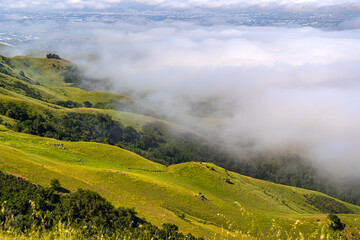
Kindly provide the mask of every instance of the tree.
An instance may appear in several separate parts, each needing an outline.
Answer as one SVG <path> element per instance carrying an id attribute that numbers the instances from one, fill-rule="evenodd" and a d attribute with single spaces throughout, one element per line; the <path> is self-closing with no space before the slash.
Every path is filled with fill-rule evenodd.
<path id="1" fill-rule="evenodd" d="M 51 59 L 61 59 L 60 56 L 54 53 L 48 53 L 46 56 L 46 58 Z"/>
<path id="2" fill-rule="evenodd" d="M 90 108 L 94 105 L 92 103 L 88 101 L 84 101 L 83 103 L 86 108 Z"/>
<path id="3" fill-rule="evenodd" d="M 161 226 L 163 227 L 163 231 L 165 235 L 165 239 L 176 239 L 176 237 L 178 234 L 178 226 L 175 225 L 170 223 L 165 223 Z"/>
<path id="4" fill-rule="evenodd" d="M 50 183 L 50 185 L 53 189 L 57 190 L 61 188 L 61 185 L 59 180 L 57 179 L 52 179 Z"/>
<path id="5" fill-rule="evenodd" d="M 340 230 L 340 231 L 344 229 L 346 225 L 347 224 L 342 223 L 340 219 L 337 215 L 333 214 L 329 214 L 326 220 L 326 223 L 331 229 L 336 230 Z"/>
<path id="6" fill-rule="evenodd" d="M 126 126 L 128 127 L 125 127 L 123 135 L 123 140 L 127 142 L 133 142 L 138 139 L 139 135 L 137 131 L 132 127 L 130 126 Z"/>

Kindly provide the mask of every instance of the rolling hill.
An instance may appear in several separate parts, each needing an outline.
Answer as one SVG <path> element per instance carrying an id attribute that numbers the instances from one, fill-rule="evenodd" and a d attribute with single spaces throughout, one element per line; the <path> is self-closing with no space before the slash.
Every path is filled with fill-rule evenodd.
<path id="1" fill-rule="evenodd" d="M 140 214 L 152 223 L 159 225 L 164 222 L 170 222 L 179 226 L 182 231 L 212 238 L 216 236 L 220 239 L 235 238 L 275 238 L 275 234 L 279 231 L 282 238 L 303 236 L 307 239 L 318 239 L 324 229 L 324 220 L 329 212 L 340 213 L 340 216 L 348 226 L 359 226 L 360 207 L 343 202 L 317 192 L 262 181 L 227 171 L 210 163 L 184 163 L 167 167 L 147 160 L 133 153 L 117 147 L 96 143 L 59 141 L 54 139 L 38 137 L 12 131 L 1 126 L 0 133 L 0 169 L 42 185 L 48 185 L 51 179 L 55 178 L 60 180 L 64 188 L 74 191 L 78 188 L 82 188 L 94 190 L 118 206 L 135 207 Z M 53 145 L 58 143 L 63 143 L 63 147 Z M 343 212 L 352 213 L 342 215 Z"/>

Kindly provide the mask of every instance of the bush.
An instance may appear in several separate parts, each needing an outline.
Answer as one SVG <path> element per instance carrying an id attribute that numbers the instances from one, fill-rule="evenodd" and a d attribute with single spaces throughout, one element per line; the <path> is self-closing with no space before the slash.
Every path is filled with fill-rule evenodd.
<path id="1" fill-rule="evenodd" d="M 74 102 L 70 100 L 66 100 L 68 101 L 58 101 L 54 103 L 57 105 L 62 106 L 68 108 L 77 108 L 82 106 L 78 103 Z"/>
<path id="2" fill-rule="evenodd" d="M 93 106 L 91 102 L 87 101 L 84 101 L 83 103 L 84 107 L 89 108 L 91 108 Z"/>
<path id="3" fill-rule="evenodd" d="M 50 185 L 53 189 L 57 190 L 61 188 L 61 185 L 58 179 L 52 179 L 50 183 Z"/>
<path id="4" fill-rule="evenodd" d="M 331 229 L 336 230 L 340 230 L 340 231 L 344 229 L 346 225 L 347 224 L 342 223 L 340 219 L 337 215 L 333 214 L 329 214 L 326 220 L 327 227 L 328 225 Z"/>
<path id="5" fill-rule="evenodd" d="M 330 197 L 312 194 L 305 194 L 304 197 L 306 198 L 306 202 L 307 202 L 312 205 L 318 209 L 323 213 L 335 214 L 342 213 L 348 214 L 349 213 L 354 213 L 354 212 L 347 208 L 346 205 L 331 198 Z"/>
<path id="6" fill-rule="evenodd" d="M 46 58 L 51 59 L 61 59 L 59 55 L 52 53 L 48 53 L 46 56 Z"/>

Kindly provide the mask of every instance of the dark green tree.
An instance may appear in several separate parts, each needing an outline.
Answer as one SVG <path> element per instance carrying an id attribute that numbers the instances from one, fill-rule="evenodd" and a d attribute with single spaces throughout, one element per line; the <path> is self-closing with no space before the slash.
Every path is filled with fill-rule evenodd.
<path id="1" fill-rule="evenodd" d="M 123 140 L 127 142 L 133 142 L 138 139 L 139 135 L 137 131 L 132 127 L 130 126 L 128 126 L 124 128 L 123 136 Z"/>
<path id="2" fill-rule="evenodd" d="M 57 190 L 61 188 L 61 185 L 59 180 L 57 179 L 52 179 L 50 183 L 50 185 L 53 189 Z"/>
<path id="3" fill-rule="evenodd" d="M 51 59 L 61 59 L 60 56 L 54 53 L 48 53 L 46 56 L 46 58 Z"/>
<path id="4" fill-rule="evenodd" d="M 92 103 L 88 101 L 84 101 L 83 103 L 84 107 L 89 108 L 90 108 L 94 105 Z"/>
<path id="5" fill-rule="evenodd" d="M 329 214 L 326 220 L 326 223 L 331 229 L 336 230 L 340 230 L 340 231 L 344 229 L 346 225 L 347 224 L 342 223 L 340 219 L 337 215 L 333 214 Z"/>

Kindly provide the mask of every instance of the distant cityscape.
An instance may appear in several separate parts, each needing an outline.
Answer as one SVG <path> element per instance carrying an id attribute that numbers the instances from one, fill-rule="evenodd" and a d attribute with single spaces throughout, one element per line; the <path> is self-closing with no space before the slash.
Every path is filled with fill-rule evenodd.
<path id="1" fill-rule="evenodd" d="M 275 10 L 238 10 L 240 9 L 232 10 L 201 9 L 195 10 L 173 9 L 162 10 L 146 9 L 139 10 L 129 9 L 124 10 L 120 9 L 116 9 L 109 11 L 101 11 L 85 10 L 61 12 L 62 11 L 42 12 L 30 12 L 22 11 L 0 12 L 0 42 L 12 45 L 19 45 L 40 39 L 41 33 L 32 32 L 30 33 L 18 32 L 5 27 L 15 23 L 24 25 L 50 23 L 58 23 L 59 27 L 63 24 L 73 22 L 77 23 L 98 22 L 113 24 L 119 22 L 124 22 L 135 23 L 140 19 L 143 21 L 184 21 L 205 26 L 222 25 L 247 26 L 286 26 L 295 27 L 297 26 L 319 28 L 329 31 L 339 29 L 339 25 L 345 21 L 354 19 L 360 16 L 359 11 L 329 12 L 331 11 L 313 12 L 300 11 L 302 12 Z"/>

